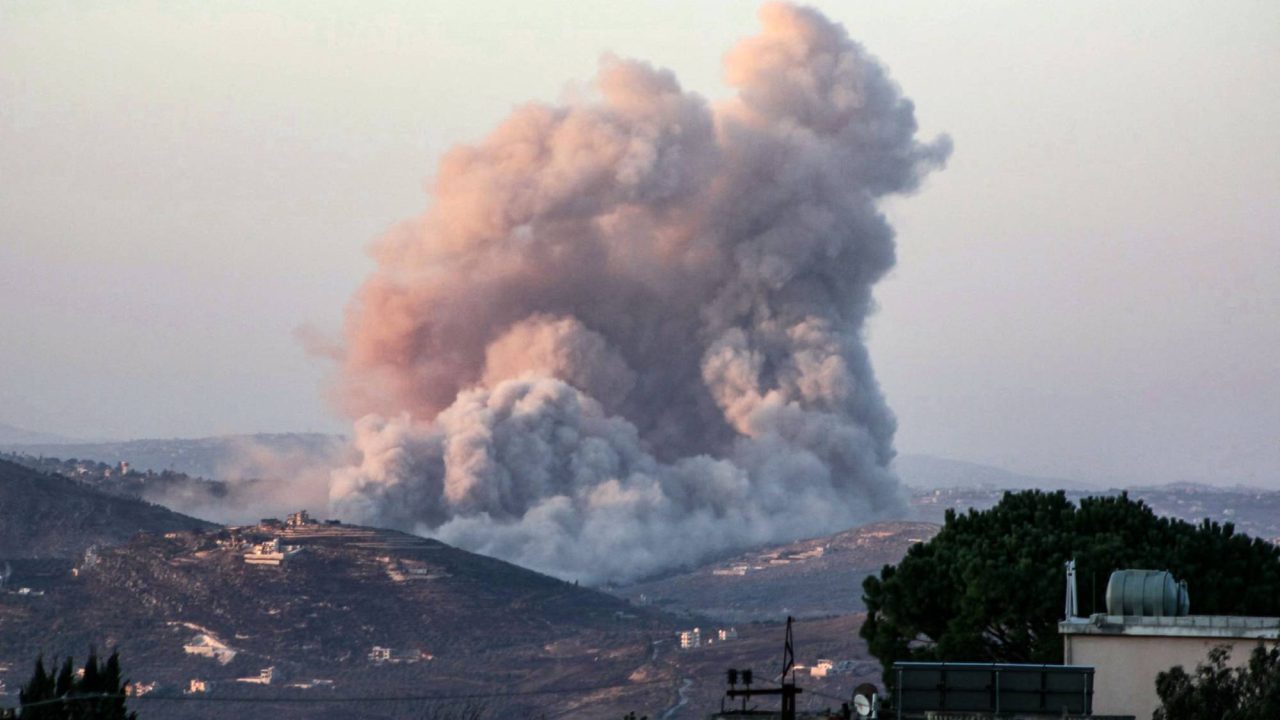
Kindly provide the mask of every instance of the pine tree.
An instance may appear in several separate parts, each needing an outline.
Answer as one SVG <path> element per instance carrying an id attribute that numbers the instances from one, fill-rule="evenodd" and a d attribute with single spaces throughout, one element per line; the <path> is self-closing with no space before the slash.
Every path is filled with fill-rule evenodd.
<path id="1" fill-rule="evenodd" d="M 1147 505 L 1124 496 L 1083 498 L 1076 506 L 1061 492 L 1006 492 L 1000 503 L 991 509 L 960 514 L 949 510 L 942 530 L 931 541 L 913 546 L 897 566 L 886 566 L 878 577 L 867 578 L 863 586 L 868 615 L 860 633 L 884 667 L 886 684 L 891 683 L 890 667 L 897 660 L 926 660 L 1037 663 L 1062 662 L 1062 639 L 1056 628 L 1063 609 L 1063 562 L 1075 558 L 1078 576 L 1092 579 L 1081 587 L 1081 611 L 1102 611 L 1106 581 L 1112 571 L 1128 567 L 1166 569 L 1188 582 L 1192 607 L 1203 614 L 1280 615 L 1280 549 L 1264 540 L 1236 533 L 1232 524 L 1206 521 L 1197 525 L 1158 516 Z"/>
<path id="2" fill-rule="evenodd" d="M 101 673 L 102 685 L 111 696 L 101 702 L 99 718 L 106 720 L 133 720 L 137 714 L 128 712 L 125 706 L 125 698 L 124 689 L 128 684 L 128 680 L 123 678 L 120 665 L 118 651 L 113 651 Z"/>
<path id="3" fill-rule="evenodd" d="M 19 697 L 21 705 L 47 702 L 58 697 L 55 690 L 55 677 L 46 673 L 42 656 L 37 659 L 32 679 L 20 691 Z M 46 704 L 24 709 L 21 717 L 25 720 L 60 720 L 62 713 L 60 704 Z"/>
<path id="4" fill-rule="evenodd" d="M 75 677 L 72 658 L 66 657 L 56 677 L 46 671 L 42 657 L 38 658 L 32 680 L 20 691 L 21 720 L 136 720 L 136 713 L 128 711 L 125 705 L 125 687 L 128 681 L 122 679 L 118 652 L 114 652 L 104 664 L 92 648 L 81 677 Z"/>

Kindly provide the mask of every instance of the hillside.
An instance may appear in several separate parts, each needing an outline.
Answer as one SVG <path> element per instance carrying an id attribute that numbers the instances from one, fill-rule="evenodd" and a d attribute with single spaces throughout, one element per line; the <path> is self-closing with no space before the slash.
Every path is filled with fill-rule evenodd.
<path id="1" fill-rule="evenodd" d="M 15 444 L 53 444 L 75 442 L 73 439 L 50 433 L 35 431 L 0 422 L 0 446 Z"/>
<path id="2" fill-rule="evenodd" d="M 671 637 L 675 624 L 660 613 L 634 608 L 624 600 L 433 541 L 391 531 L 342 525 L 313 524 L 291 529 L 266 526 L 138 536 L 122 546 L 100 549 L 90 561 L 38 585 L 43 594 L 0 593 L 0 664 L 26 671 L 35 655 L 83 654 L 88 645 L 119 648 L 135 680 L 159 683 L 154 699 L 141 701 L 142 717 L 314 717 L 318 706 L 226 705 L 229 698 L 306 697 L 451 693 L 539 692 L 546 689 L 606 686 L 613 688 L 596 699 L 595 709 L 638 707 L 666 706 L 675 689 L 675 669 L 652 653 L 652 641 Z M 275 537 L 302 550 L 281 566 L 245 564 L 247 544 Z M 581 692 L 500 701 L 514 712 L 563 708 L 582 700 Z M 181 696 L 193 678 L 208 682 L 219 702 L 166 704 L 155 697 Z M 258 676 L 265 667 L 276 668 L 268 686 L 236 680 Z M 215 657 L 188 653 L 183 647 L 199 637 Z M 392 663 L 369 657 L 375 646 L 392 649 Z M 0 678 L 14 688 L 23 679 L 15 672 Z M 10 587 L 25 583 L 19 566 Z M 348 717 L 383 717 L 376 713 L 344 714 Z"/>
<path id="3" fill-rule="evenodd" d="M 704 615 L 728 622 L 771 621 L 790 615 L 798 617 L 820 617 L 862 612 L 861 585 L 864 578 L 879 571 L 887 563 L 897 563 L 912 544 L 931 538 L 939 529 L 936 524 L 915 522 L 881 522 L 805 541 L 764 548 L 688 571 L 614 589 L 619 596 L 671 611 Z"/>
<path id="4" fill-rule="evenodd" d="M 0 459 L 0 558 L 78 558 L 89 546 L 114 544 L 126 541 L 139 532 L 159 533 L 213 528 L 212 524 L 173 512 L 157 505 L 104 493 L 62 476 L 43 474 Z"/>

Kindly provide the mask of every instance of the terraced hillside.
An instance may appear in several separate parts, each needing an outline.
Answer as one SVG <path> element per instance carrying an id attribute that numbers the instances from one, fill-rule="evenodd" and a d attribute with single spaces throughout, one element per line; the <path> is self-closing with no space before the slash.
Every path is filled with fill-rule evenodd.
<path id="1" fill-rule="evenodd" d="M 614 589 L 617 594 L 638 603 L 676 612 L 698 614 L 732 622 L 775 621 L 788 615 L 799 617 L 823 617 L 862 612 L 861 583 L 868 575 L 879 572 L 886 563 L 898 563 L 912 544 L 931 539 L 940 526 L 921 522 L 883 522 L 863 526 L 835 534 L 783 545 L 766 547 L 687 571 Z"/>

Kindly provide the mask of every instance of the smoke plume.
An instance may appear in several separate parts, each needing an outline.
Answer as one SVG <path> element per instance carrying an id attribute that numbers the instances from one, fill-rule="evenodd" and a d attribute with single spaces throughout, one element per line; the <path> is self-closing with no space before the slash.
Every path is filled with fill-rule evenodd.
<path id="1" fill-rule="evenodd" d="M 343 401 L 354 417 L 358 461 L 332 473 L 330 511 L 346 519 L 403 528 L 563 577 L 595 582 L 628 580 L 734 548 L 831 532 L 903 509 L 899 485 L 888 469 L 896 424 L 875 380 L 862 337 L 875 283 L 895 264 L 893 232 L 876 205 L 886 195 L 910 192 L 950 154 L 949 139 L 919 142 L 913 107 L 872 57 L 817 11 L 772 3 L 760 12 L 764 29 L 725 56 L 725 77 L 737 96 L 715 105 L 682 90 L 672 73 L 634 60 L 602 59 L 592 98 L 559 106 L 532 104 L 517 109 L 479 144 L 452 149 L 441 161 L 428 212 L 382 239 L 373 250 L 378 266 L 348 308 L 340 383 Z"/>

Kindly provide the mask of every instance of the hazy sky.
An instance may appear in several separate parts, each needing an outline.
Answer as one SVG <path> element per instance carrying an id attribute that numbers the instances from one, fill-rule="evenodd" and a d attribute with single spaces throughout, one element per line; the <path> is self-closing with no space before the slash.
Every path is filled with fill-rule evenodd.
<path id="1" fill-rule="evenodd" d="M 479 137 L 523 100 L 553 101 L 591 77 L 601 52 L 637 57 L 674 70 L 687 88 L 720 97 L 719 58 L 737 38 L 755 31 L 754 2 L 715 2 L 66 2 L 0 3 L 0 421 L 34 429 L 90 437 L 187 436 L 234 432 L 345 429 L 321 394 L 324 363 L 308 356 L 293 334 L 303 324 L 335 333 L 351 293 L 373 266 L 363 251 L 381 231 L 426 207 L 424 187 L 442 150 Z M 888 207 L 899 232 L 899 267 L 880 290 L 869 341 L 878 373 L 900 422 L 898 448 L 1083 479 L 1141 481 L 1190 479 L 1280 485 L 1280 2 L 853 2 L 815 3 L 882 59 L 916 105 L 925 138 L 946 131 L 956 143 L 952 161 L 919 192 Z"/>

